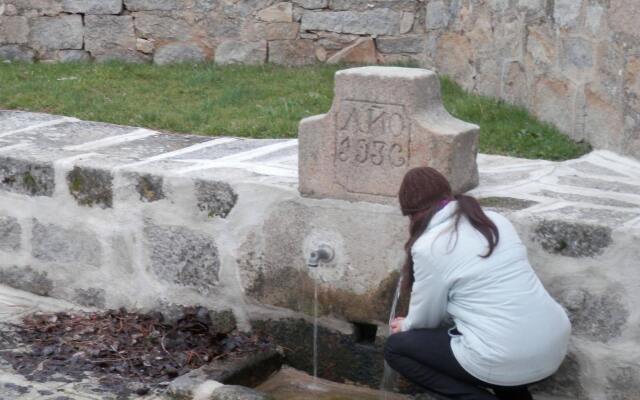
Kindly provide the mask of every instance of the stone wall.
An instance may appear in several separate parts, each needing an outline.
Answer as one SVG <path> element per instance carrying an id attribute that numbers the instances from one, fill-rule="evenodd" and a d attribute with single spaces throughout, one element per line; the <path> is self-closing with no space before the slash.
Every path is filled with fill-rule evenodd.
<path id="1" fill-rule="evenodd" d="M 379 347 L 387 333 L 386 323 L 404 252 L 407 222 L 396 206 L 364 202 L 302 197 L 298 191 L 298 141 L 292 140 L 217 138 L 166 134 L 138 128 L 75 120 L 53 115 L 0 111 L 0 284 L 96 307 L 126 307 L 167 310 L 167 304 L 199 304 L 217 312 L 231 308 L 241 328 L 264 328 L 284 342 L 296 367 L 310 368 L 311 327 L 302 320 L 290 325 L 285 318 L 308 319 L 313 309 L 314 283 L 318 282 L 318 299 L 322 325 L 321 348 L 334 349 L 338 342 L 342 351 L 323 351 L 321 357 L 323 376 L 375 383 L 382 366 Z M 561 163 L 479 155 L 480 186 L 472 191 L 486 206 L 496 208 L 513 222 L 528 250 L 531 263 L 550 293 L 566 308 L 574 325 L 570 354 L 557 376 L 537 388 L 551 399 L 636 399 L 640 389 L 640 268 L 640 163 L 605 151 L 596 151 L 581 158 Z M 322 242 L 335 248 L 335 260 L 316 269 L 307 268 L 305 258 Z M 377 339 L 361 344 L 352 323 L 378 325 Z"/>
<path id="2" fill-rule="evenodd" d="M 638 158 L 640 154 L 640 31 L 637 27 L 640 7 L 636 1 L 609 0 L 296 0 L 279 2 L 267 0 L 0 0 L 0 58 L 50 61 L 121 60 L 162 64 L 181 61 L 258 64 L 267 62 L 289 65 L 329 62 L 385 63 L 414 62 L 451 76 L 470 91 L 497 97 L 528 108 L 541 118 L 552 123 L 576 140 L 586 140 L 598 148 L 609 149 Z"/>

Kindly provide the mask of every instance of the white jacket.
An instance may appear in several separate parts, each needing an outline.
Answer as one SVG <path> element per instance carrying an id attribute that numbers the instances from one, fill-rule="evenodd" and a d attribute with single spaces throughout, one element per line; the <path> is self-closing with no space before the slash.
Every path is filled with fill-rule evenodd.
<path id="1" fill-rule="evenodd" d="M 553 374 L 566 355 L 571 328 L 566 312 L 548 294 L 528 262 L 526 249 L 511 223 L 499 213 L 487 211 L 487 215 L 496 225 L 500 234 L 499 242 L 490 258 L 480 258 L 489 251 L 486 239 L 463 216 L 458 226 L 458 235 L 453 232 L 457 202 L 453 201 L 435 214 L 425 232 L 412 247 L 415 280 L 412 291 L 408 315 L 402 324 L 402 330 L 438 327 L 448 313 L 461 335 L 452 335 L 451 348 L 457 360 L 466 371 L 482 381 L 503 386 L 514 386 L 535 382 Z"/>

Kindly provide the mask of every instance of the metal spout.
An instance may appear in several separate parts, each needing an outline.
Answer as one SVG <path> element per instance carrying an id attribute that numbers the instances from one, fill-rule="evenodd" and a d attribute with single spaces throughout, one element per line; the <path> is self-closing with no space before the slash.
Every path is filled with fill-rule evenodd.
<path id="1" fill-rule="evenodd" d="M 320 262 L 329 262 L 333 260 L 334 256 L 334 251 L 332 247 L 325 244 L 321 244 L 316 250 L 311 252 L 307 262 L 308 267 L 314 268 L 319 266 Z"/>

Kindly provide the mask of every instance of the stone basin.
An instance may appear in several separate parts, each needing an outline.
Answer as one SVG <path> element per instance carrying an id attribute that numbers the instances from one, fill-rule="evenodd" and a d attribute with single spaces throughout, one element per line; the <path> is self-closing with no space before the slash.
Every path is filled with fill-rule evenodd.
<path id="1" fill-rule="evenodd" d="M 309 375 L 304 372 L 288 367 L 284 367 L 279 372 L 256 388 L 260 391 L 269 394 L 276 400 L 307 400 L 311 398 L 318 400 L 409 400 L 410 397 L 398 394 L 380 391 L 358 386 L 343 384 L 330 381 L 318 378 L 314 380 L 314 377 Z"/>

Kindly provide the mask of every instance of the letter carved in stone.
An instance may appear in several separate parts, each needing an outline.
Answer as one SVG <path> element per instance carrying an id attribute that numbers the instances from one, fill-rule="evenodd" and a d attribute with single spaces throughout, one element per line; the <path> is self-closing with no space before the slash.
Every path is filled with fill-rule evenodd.
<path id="1" fill-rule="evenodd" d="M 355 100 L 343 100 L 335 118 L 336 142 L 335 160 L 338 183 L 350 192 L 375 194 L 366 189 L 371 181 L 385 181 L 396 182 L 403 176 L 409 163 L 410 121 L 403 105 L 379 103 Z"/>

